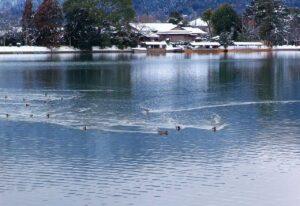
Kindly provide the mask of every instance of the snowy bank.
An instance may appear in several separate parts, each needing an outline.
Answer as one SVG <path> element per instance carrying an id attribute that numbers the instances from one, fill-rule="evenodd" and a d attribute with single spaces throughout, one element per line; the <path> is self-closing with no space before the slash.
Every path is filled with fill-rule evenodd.
<path id="1" fill-rule="evenodd" d="M 21 47 L 15 46 L 0 46 L 0 54 L 30 54 L 49 53 L 69 53 L 80 52 L 80 50 L 72 47 L 63 46 L 55 48 L 50 48 L 38 46 L 19 46 Z"/>
<path id="2" fill-rule="evenodd" d="M 82 52 L 103 53 L 129 53 L 133 52 L 132 48 L 130 48 L 120 49 L 115 46 L 103 48 L 96 46 L 92 47 L 92 51 L 85 51 L 68 46 L 63 46 L 55 48 L 50 48 L 38 46 L 0 46 L 0 54 L 40 54 L 63 53 L 78 53 Z M 226 49 L 230 52 L 257 51 L 300 51 L 300 46 L 286 45 L 282 46 L 275 46 L 272 48 L 264 46 L 230 46 Z M 224 51 L 224 47 L 219 47 L 220 52 Z"/>
<path id="3" fill-rule="evenodd" d="M 275 46 L 274 45 L 273 50 L 289 50 L 287 51 L 292 50 L 296 50 L 300 51 L 300 46 L 288 45 L 283 45 L 281 46 Z"/>
<path id="4" fill-rule="evenodd" d="M 49 49 L 45 47 L 29 46 L 23 46 L 19 47 L 15 46 L 1 46 L 0 49 L 0 53 L 6 54 L 7 53 L 48 53 L 50 51 Z"/>
<path id="5" fill-rule="evenodd" d="M 77 49 L 73 47 L 67 46 L 63 46 L 55 48 L 50 48 L 38 46 L 19 46 L 21 47 L 15 46 L 0 46 L 0 54 L 35 54 L 54 53 L 75 53 L 86 52 L 88 51 L 83 51 L 79 49 Z M 118 49 L 118 48 L 114 46 L 107 48 L 93 47 L 91 52 L 100 52 L 98 53 L 105 52 L 130 52 L 133 50 L 129 49 Z"/>
<path id="6" fill-rule="evenodd" d="M 275 51 L 280 50 L 295 51 L 299 50 L 300 52 L 300 46 L 290 45 L 274 46 L 272 48 L 270 47 L 264 46 L 266 45 L 260 46 L 254 46 L 256 45 L 252 46 L 250 45 L 248 46 L 230 46 L 229 45 L 228 50 L 248 50 L 246 49 L 252 50 L 250 49 L 257 50 L 265 50 L 267 49 Z"/>
<path id="7" fill-rule="evenodd" d="M 93 46 L 95 47 L 92 47 L 92 52 L 106 53 L 106 52 L 110 53 L 108 52 L 114 53 L 127 52 L 131 52 L 134 51 L 130 48 L 120 49 L 119 48 L 115 46 L 102 48 L 97 46 Z"/>

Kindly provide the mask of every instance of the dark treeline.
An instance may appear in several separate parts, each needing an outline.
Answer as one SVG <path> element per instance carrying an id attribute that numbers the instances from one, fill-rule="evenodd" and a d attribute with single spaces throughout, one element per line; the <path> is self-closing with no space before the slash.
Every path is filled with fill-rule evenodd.
<path id="1" fill-rule="evenodd" d="M 72 46 L 83 49 L 89 50 L 93 46 L 107 47 L 105 46 L 117 45 L 119 48 L 136 45 L 136 38 L 129 28 L 129 23 L 135 16 L 134 10 L 132 8 L 131 0 L 65 0 L 62 7 L 57 0 L 44 0 L 34 13 L 32 6 L 32 0 L 26 0 L 25 6 L 21 22 L 23 34 L 24 44 L 29 45 L 36 45 L 52 47 L 58 46 L 63 44 Z"/>
<path id="2" fill-rule="evenodd" d="M 136 11 L 138 15 L 148 14 L 152 16 L 164 18 L 166 16 L 172 11 L 177 11 L 184 14 L 190 14 L 195 17 L 202 12 L 208 8 L 214 8 L 221 4 L 225 3 L 229 4 L 240 14 L 243 12 L 247 4 L 249 4 L 249 0 L 150 0 L 133 0 L 133 4 Z M 300 0 L 284 0 L 284 1 L 288 7 L 300 7 Z"/>
<path id="3" fill-rule="evenodd" d="M 8 31 L 5 36 L 6 45 L 19 43 L 26 45 L 34 45 L 51 47 L 55 47 L 61 45 L 69 45 L 78 48 L 88 50 L 93 46 L 107 47 L 115 45 L 121 48 L 130 46 L 133 47 L 137 45 L 139 38 L 138 34 L 131 31 L 128 23 L 135 20 L 135 13 L 131 0 L 65 0 L 63 4 L 56 0 L 43 0 L 35 10 L 31 0 L 26 0 L 21 21 L 22 31 L 20 32 L 17 28 L 4 30 Z M 263 41 L 268 45 L 293 44 L 299 40 L 300 32 L 300 8 L 289 8 L 284 4 L 283 0 L 250 0 L 246 8 L 243 12 L 238 12 L 229 4 L 222 4 L 215 8 L 207 9 L 203 12 L 199 12 L 203 20 L 207 22 L 209 26 L 207 39 L 216 40 L 212 37 L 219 36 L 220 43 L 227 47 L 233 40 L 242 41 Z M 169 13 L 169 22 L 176 24 L 188 23 L 183 15 L 183 11 L 175 10 Z M 189 17 L 197 17 L 190 13 Z"/>
<path id="4" fill-rule="evenodd" d="M 270 46 L 274 45 L 293 44 L 297 41 L 299 41 L 300 33 L 300 8 L 289 8 L 284 4 L 282 0 L 251 0 L 242 14 L 238 14 L 229 4 L 222 4 L 217 7 L 218 8 L 205 10 L 202 14 L 202 19 L 207 22 L 210 28 L 210 37 L 216 35 L 220 35 L 220 42 L 225 46 L 229 45 L 232 40 L 241 41 L 263 41 Z"/>

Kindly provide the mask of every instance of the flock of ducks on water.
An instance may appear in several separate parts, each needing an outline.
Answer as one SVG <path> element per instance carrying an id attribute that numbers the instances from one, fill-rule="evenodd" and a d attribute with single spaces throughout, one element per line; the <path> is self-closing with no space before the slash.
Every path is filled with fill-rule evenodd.
<path id="1" fill-rule="evenodd" d="M 168 130 L 162 130 L 158 129 L 158 134 L 162 136 L 166 135 L 165 136 L 169 134 Z M 146 108 L 142 108 L 142 109 L 146 115 L 149 115 L 150 111 L 150 110 Z M 180 125 L 176 125 L 175 127 L 176 131 L 180 132 L 179 131 L 181 130 L 181 126 Z M 217 126 L 213 126 L 212 129 L 213 132 L 217 132 Z"/>
<path id="2" fill-rule="evenodd" d="M 29 103 L 25 103 L 25 107 L 29 107 L 31 105 Z M 11 115 L 7 113 L 5 114 L 6 118 L 9 118 L 10 116 Z M 48 113 L 47 112 L 46 116 L 49 120 L 50 117 L 50 114 Z M 8 97 L 7 95 L 3 98 L 5 98 L 5 101 L 7 101 Z M 31 117 L 29 118 L 33 118 L 34 115 L 32 114 L 28 115 Z M 46 98 L 48 95 L 48 94 L 46 91 L 44 95 L 45 95 Z M 26 98 L 23 98 L 23 102 L 26 102 Z M 61 97 L 61 100 L 63 100 L 63 97 Z M 47 101 L 44 102 L 47 103 Z"/>
<path id="3" fill-rule="evenodd" d="M 158 129 L 158 135 L 165 136 L 167 136 L 169 134 L 168 130 L 164 130 Z M 142 108 L 142 109 L 146 115 L 149 115 L 150 111 L 150 110 L 146 108 Z M 179 131 L 181 130 L 181 126 L 177 125 L 175 127 L 176 131 L 180 132 Z M 87 126 L 83 126 L 81 129 L 81 130 L 86 131 L 88 129 Z M 213 132 L 216 132 L 217 131 L 217 127 L 215 126 L 213 126 L 212 129 Z M 50 114 L 48 112 L 46 115 L 47 120 L 48 119 L 50 118 Z M 10 116 L 11 115 L 7 113 L 5 114 L 6 118 L 9 118 Z M 25 103 L 25 107 L 29 107 L 30 105 L 29 103 Z M 46 93 L 45 91 L 45 97 L 49 96 L 48 95 L 47 91 Z M 5 102 L 8 98 L 8 96 L 5 96 Z M 30 118 L 33 118 L 33 114 L 30 114 Z M 23 98 L 23 102 L 26 102 L 26 100 L 27 99 Z M 63 99 L 63 97 L 61 97 L 61 102 Z M 44 102 L 47 103 L 47 101 Z"/>

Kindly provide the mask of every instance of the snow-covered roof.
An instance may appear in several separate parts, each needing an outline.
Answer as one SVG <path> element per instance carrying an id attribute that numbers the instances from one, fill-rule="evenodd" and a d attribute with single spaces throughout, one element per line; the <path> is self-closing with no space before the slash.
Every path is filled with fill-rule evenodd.
<path id="1" fill-rule="evenodd" d="M 193 46 L 220 46 L 220 43 L 216 42 L 206 42 L 202 41 L 204 42 L 191 42 L 190 44 Z"/>
<path id="2" fill-rule="evenodd" d="M 182 28 L 188 31 L 193 34 L 206 34 L 208 33 L 198 28 L 188 27 L 184 27 Z"/>
<path id="3" fill-rule="evenodd" d="M 130 26 L 143 35 L 143 36 L 151 38 L 158 38 L 160 34 L 161 35 L 163 34 L 178 35 L 193 35 L 208 34 L 202 30 L 198 28 L 188 27 L 180 27 L 174 24 L 168 23 L 130 23 Z"/>
<path id="4" fill-rule="evenodd" d="M 142 34 L 142 35 L 149 38 L 159 38 L 159 35 L 156 34 L 152 32 L 147 31 L 149 32 L 145 31 L 140 33 Z"/>
<path id="5" fill-rule="evenodd" d="M 160 41 L 162 42 L 144 42 L 144 44 L 148 46 L 149 45 L 166 45 L 168 44 L 164 41 Z"/>
<path id="6" fill-rule="evenodd" d="M 144 36 L 150 38 L 157 38 L 160 36 L 156 33 L 166 32 L 171 30 L 177 27 L 177 25 L 169 23 L 130 23 L 130 26 L 139 32 Z"/>
<path id="7" fill-rule="evenodd" d="M 234 45 L 237 46 L 262 46 L 265 45 L 261 42 L 234 42 Z"/>
<path id="8" fill-rule="evenodd" d="M 220 36 L 218 35 L 211 38 L 213 40 L 219 40 L 220 38 Z"/>
<path id="9" fill-rule="evenodd" d="M 139 31 L 144 31 L 159 32 L 163 32 L 171 30 L 177 27 L 177 25 L 169 23 L 130 23 L 130 26 L 134 28 Z"/>
<path id="10" fill-rule="evenodd" d="M 185 35 L 193 35 L 208 34 L 202 30 L 198 28 L 187 27 L 183 27 L 180 29 L 181 28 L 176 28 L 171 30 L 162 32 L 158 32 L 157 34 L 167 34 L 180 35 L 178 34 Z"/>
<path id="11" fill-rule="evenodd" d="M 179 30 L 175 29 L 177 30 L 172 30 L 161 32 L 159 32 L 157 33 L 161 35 L 162 34 L 177 35 L 191 35 L 191 32 L 190 32 L 186 30 Z"/>
<path id="12" fill-rule="evenodd" d="M 189 24 L 190 26 L 199 27 L 206 27 L 209 25 L 207 23 L 200 18 L 197 18 L 197 19 L 190 21 Z"/>

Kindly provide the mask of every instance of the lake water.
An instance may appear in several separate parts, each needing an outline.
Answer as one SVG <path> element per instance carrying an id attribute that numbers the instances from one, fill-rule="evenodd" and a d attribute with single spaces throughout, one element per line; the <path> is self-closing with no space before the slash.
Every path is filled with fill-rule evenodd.
<path id="1" fill-rule="evenodd" d="M 0 57 L 0 205 L 11 206 L 27 205 L 34 206 L 72 205 L 77 206 L 122 205 L 211 206 L 299 206 L 300 200 L 300 52 L 278 52 L 276 53 L 260 53 L 195 55 L 173 54 L 154 56 L 126 54 L 4 55 Z M 158 130 L 168 130 L 168 136 L 158 136 Z M 181 126 L 179 133 L 175 128 L 176 124 Z M 217 126 L 217 132 L 212 131 L 213 126 Z"/>

